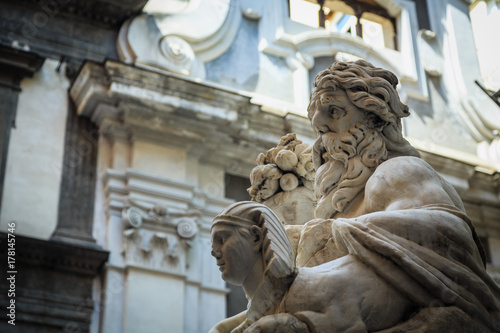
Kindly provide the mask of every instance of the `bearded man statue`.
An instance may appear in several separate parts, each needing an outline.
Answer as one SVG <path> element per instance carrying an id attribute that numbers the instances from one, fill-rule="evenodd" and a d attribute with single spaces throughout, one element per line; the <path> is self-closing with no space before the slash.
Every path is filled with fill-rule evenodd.
<path id="1" fill-rule="evenodd" d="M 374 305 L 356 314 L 356 326 L 314 326 L 312 317 L 304 316 L 303 300 L 296 298 L 301 312 L 299 316 L 311 332 L 448 332 L 500 332 L 500 289 L 486 272 L 484 252 L 474 228 L 456 191 L 420 157 L 417 151 L 402 137 L 401 118 L 409 115 L 408 107 L 400 101 L 396 88 L 398 80 L 394 74 L 361 60 L 354 62 L 337 62 L 316 76 L 307 115 L 317 136 L 313 151 L 313 160 L 316 173 L 314 190 L 317 200 L 314 219 L 309 222 L 285 226 L 297 268 L 309 267 L 323 271 L 334 270 L 333 278 L 340 283 L 329 284 L 338 294 L 324 300 L 347 318 L 353 316 L 350 307 L 354 304 Z M 363 291 L 347 302 L 340 295 L 352 295 L 351 290 Z M 381 311 L 380 306 L 386 307 L 386 315 L 373 317 L 373 310 Z M 232 324 L 223 329 L 216 326 L 212 332 L 231 332 Z M 311 308 L 311 314 L 319 310 Z"/>
<path id="2" fill-rule="evenodd" d="M 398 79 L 393 73 L 373 66 L 363 60 L 352 64 L 338 62 L 318 74 L 314 82 L 314 89 L 308 109 L 308 114 L 318 138 L 314 146 L 313 159 L 316 171 L 316 193 L 318 197 L 318 204 L 315 214 L 316 218 L 330 218 L 347 210 L 353 211 L 353 207 L 347 207 L 363 190 L 367 181 L 382 162 L 397 156 L 419 156 L 419 154 L 402 136 L 401 118 L 409 115 L 408 107 L 400 102 L 396 89 Z"/>

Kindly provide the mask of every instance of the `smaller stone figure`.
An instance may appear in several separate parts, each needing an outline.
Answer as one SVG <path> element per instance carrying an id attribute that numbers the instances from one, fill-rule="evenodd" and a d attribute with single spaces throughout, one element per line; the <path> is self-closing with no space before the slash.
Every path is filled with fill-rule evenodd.
<path id="1" fill-rule="evenodd" d="M 282 137 L 277 146 L 268 150 L 265 154 L 261 153 L 257 159 L 257 165 L 252 171 L 250 175 L 251 186 L 248 191 L 253 201 L 260 202 L 272 209 L 279 218 L 287 225 L 301 225 L 314 218 L 315 201 L 314 186 L 315 173 L 312 155 L 312 146 L 297 139 L 295 134 L 291 133 Z"/>
<path id="2" fill-rule="evenodd" d="M 395 290 L 387 286 L 379 276 L 352 258 L 337 260 L 314 267 L 296 268 L 292 249 L 281 221 L 267 206 L 253 202 L 239 202 L 228 207 L 215 218 L 212 227 L 212 254 L 216 259 L 224 280 L 232 284 L 242 286 L 249 300 L 248 308 L 245 314 L 231 318 L 228 322 L 219 324 L 215 332 L 305 332 L 356 332 L 377 331 L 394 325 L 411 310 L 409 302 Z M 377 304 L 371 300 L 385 299 L 390 301 Z"/>

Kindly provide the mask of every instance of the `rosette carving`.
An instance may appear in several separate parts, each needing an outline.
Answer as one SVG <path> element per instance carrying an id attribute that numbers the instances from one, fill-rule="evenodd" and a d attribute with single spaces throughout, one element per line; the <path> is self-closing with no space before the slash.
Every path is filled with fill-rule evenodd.
<path id="1" fill-rule="evenodd" d="M 197 234 L 198 230 L 197 224 L 195 220 L 191 218 L 183 218 L 178 222 L 177 227 L 177 232 L 180 237 L 184 239 L 190 239 L 194 237 Z"/>
<path id="2" fill-rule="evenodd" d="M 193 50 L 189 44 L 184 40 L 177 36 L 168 35 L 164 36 L 160 39 L 160 45 L 159 45 L 161 53 L 171 66 L 170 70 L 180 73 L 180 74 L 189 75 L 190 72 L 195 60 L 195 55 Z"/>

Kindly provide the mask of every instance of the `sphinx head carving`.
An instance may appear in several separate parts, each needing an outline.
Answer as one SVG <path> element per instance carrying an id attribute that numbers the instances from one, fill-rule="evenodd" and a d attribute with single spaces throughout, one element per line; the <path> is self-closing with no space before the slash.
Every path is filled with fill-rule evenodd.
<path id="1" fill-rule="evenodd" d="M 269 207 L 259 203 L 247 201 L 232 204 L 214 218 L 211 231 L 212 239 L 212 254 L 216 259 L 224 280 L 235 285 L 241 285 L 245 288 L 245 282 L 252 281 L 258 283 L 268 276 L 277 279 L 288 277 L 295 272 L 295 257 L 281 221 Z"/>

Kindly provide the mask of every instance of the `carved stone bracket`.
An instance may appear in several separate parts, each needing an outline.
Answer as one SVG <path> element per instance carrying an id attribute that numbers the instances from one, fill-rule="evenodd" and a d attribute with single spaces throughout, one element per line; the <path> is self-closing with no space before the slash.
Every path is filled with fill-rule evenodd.
<path id="1" fill-rule="evenodd" d="M 182 213 L 168 211 L 166 207 L 158 204 L 153 207 L 148 209 L 142 204 L 129 200 L 129 202 L 123 210 L 122 215 L 124 226 L 123 238 L 124 246 L 122 253 L 128 265 L 134 265 L 142 267 L 164 271 L 173 271 L 180 274 L 184 274 L 186 266 L 186 258 L 187 252 L 192 245 L 192 240 L 198 233 L 198 219 L 201 213 L 193 210 Z"/>

